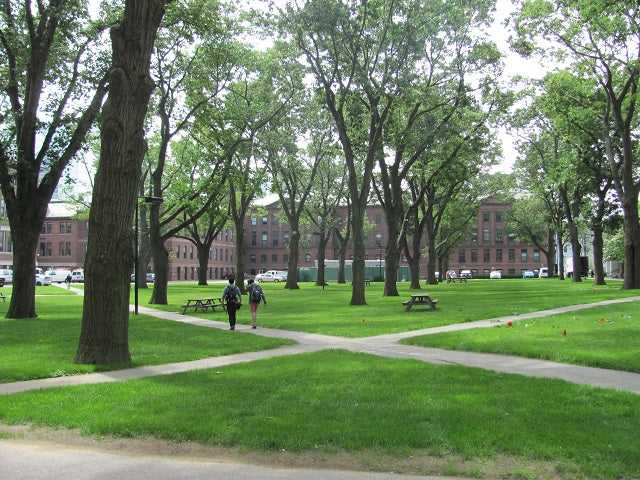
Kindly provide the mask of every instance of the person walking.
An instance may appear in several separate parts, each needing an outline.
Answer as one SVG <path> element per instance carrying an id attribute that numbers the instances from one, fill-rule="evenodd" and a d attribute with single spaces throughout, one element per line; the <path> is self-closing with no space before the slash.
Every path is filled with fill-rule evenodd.
<path id="1" fill-rule="evenodd" d="M 222 296 L 223 300 L 226 304 L 230 327 L 230 330 L 235 330 L 236 318 L 236 312 L 241 306 L 241 292 L 239 288 L 234 284 L 235 278 L 231 277 L 229 280 L 229 284 L 224 289 Z"/>
<path id="2" fill-rule="evenodd" d="M 257 311 L 259 305 L 261 300 L 262 300 L 265 306 L 267 304 L 262 287 L 258 284 L 255 283 L 254 279 L 249 279 L 247 282 L 247 290 L 249 294 L 249 305 L 252 317 L 252 329 L 256 329 Z"/>
<path id="3" fill-rule="evenodd" d="M 72 282 L 72 277 L 69 273 L 65 279 L 65 283 L 67 287 L 67 289 L 70 289 L 70 286 Z"/>

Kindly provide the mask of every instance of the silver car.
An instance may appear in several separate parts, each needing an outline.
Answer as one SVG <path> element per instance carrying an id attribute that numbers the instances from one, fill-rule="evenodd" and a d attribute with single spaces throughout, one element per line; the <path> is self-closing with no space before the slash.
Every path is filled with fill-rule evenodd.
<path id="1" fill-rule="evenodd" d="M 281 281 L 285 281 L 286 280 L 283 276 L 268 272 L 264 272 L 266 273 L 261 273 L 255 276 L 255 281 L 260 282 L 273 282 L 277 283 Z"/>

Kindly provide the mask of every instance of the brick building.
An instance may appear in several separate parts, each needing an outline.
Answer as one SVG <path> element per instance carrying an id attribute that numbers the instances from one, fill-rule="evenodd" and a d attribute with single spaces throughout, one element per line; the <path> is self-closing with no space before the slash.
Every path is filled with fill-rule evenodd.
<path id="1" fill-rule="evenodd" d="M 449 261 L 449 267 L 459 272 L 463 269 L 470 269 L 475 276 L 487 276 L 491 270 L 499 270 L 504 274 L 519 274 L 526 269 L 536 270 L 546 264 L 546 260 L 537 247 L 518 243 L 506 230 L 505 213 L 511 206 L 490 198 L 479 210 L 475 226 L 472 230 L 469 241 L 454 250 Z M 245 269 L 248 274 L 254 275 L 264 270 L 286 270 L 288 265 L 288 245 L 291 235 L 290 225 L 280 216 L 279 202 L 272 197 L 263 200 L 245 221 Z M 89 231 L 87 220 L 73 218 L 74 213 L 65 203 L 51 202 L 38 244 L 36 263 L 39 268 L 83 268 Z M 186 240 L 172 237 L 166 244 L 169 253 L 169 281 L 197 281 L 199 267 L 195 245 Z M 236 256 L 233 228 L 222 231 L 210 247 L 207 276 L 209 280 L 220 279 L 234 272 Z M 365 260 L 378 260 L 384 256 L 387 234 L 383 211 L 380 206 L 372 205 L 367 208 L 368 223 L 372 225 L 365 239 Z M 298 266 L 304 268 L 316 266 L 319 237 L 310 229 L 302 229 L 299 253 Z M 12 268 L 13 247 L 8 222 L 0 222 L 0 268 Z M 337 260 L 339 243 L 333 236 L 326 244 L 326 260 Z M 346 210 L 337 220 L 338 224 L 346 220 Z M 352 251 L 347 249 L 346 260 L 352 259 Z M 423 262 L 423 275 L 425 275 L 426 262 Z M 407 264 L 401 258 L 401 266 Z"/>

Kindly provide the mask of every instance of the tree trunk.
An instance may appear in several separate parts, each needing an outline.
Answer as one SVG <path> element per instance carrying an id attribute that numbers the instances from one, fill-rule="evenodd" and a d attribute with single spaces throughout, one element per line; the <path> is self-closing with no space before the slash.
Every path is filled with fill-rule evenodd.
<path id="1" fill-rule="evenodd" d="M 555 252 L 556 248 L 555 237 L 555 232 L 552 230 L 548 230 L 548 237 L 547 242 L 548 246 L 547 259 L 547 265 L 549 278 L 555 277 L 555 266 L 556 258 Z"/>
<path id="2" fill-rule="evenodd" d="M 245 266 L 244 261 L 245 257 L 244 242 L 245 237 L 244 224 L 244 217 L 237 218 L 235 239 L 236 251 L 236 260 L 235 281 L 235 285 L 240 289 L 243 294 L 246 292 L 244 281 Z"/>
<path id="3" fill-rule="evenodd" d="M 627 204 L 624 210 L 624 270 L 623 289 L 633 289 L 640 288 L 640 225 L 638 219 L 637 202 L 635 205 Z"/>
<path id="4" fill-rule="evenodd" d="M 149 304 L 166 305 L 168 304 L 168 289 L 169 267 L 169 253 L 164 245 L 164 240 L 161 236 L 160 238 L 152 238 L 153 243 L 152 248 L 155 278 L 153 285 L 153 289 Z"/>
<path id="5" fill-rule="evenodd" d="M 594 233 L 592 244 L 594 260 L 594 286 L 602 285 L 606 285 L 604 268 L 603 235 L 602 228 L 598 227 L 593 229 L 593 235 Z"/>
<path id="6" fill-rule="evenodd" d="M 285 285 L 285 289 L 299 289 L 297 274 L 297 270 L 299 251 L 299 241 L 300 239 L 299 224 L 296 219 L 290 219 L 291 233 L 288 250 L 289 254 L 287 278 Z"/>
<path id="7" fill-rule="evenodd" d="M 111 36 L 113 47 L 112 68 L 110 79 L 109 95 L 103 107 L 100 162 L 97 170 L 89 219 L 89 235 L 85 266 L 85 292 L 81 332 L 75 362 L 86 364 L 123 363 L 131 361 L 128 343 L 130 274 L 134 260 L 132 227 L 143 158 L 147 148 L 144 138 L 144 121 L 150 96 L 154 86 L 149 76 L 149 65 L 156 34 L 168 0 L 126 0 L 123 22 L 111 28 Z"/>
<path id="8" fill-rule="evenodd" d="M 37 317 L 35 302 L 35 261 L 40 229 L 35 230 L 33 226 L 41 226 L 45 215 L 34 212 L 38 216 L 42 216 L 41 220 L 36 220 L 17 226 L 12 221 L 11 232 L 13 244 L 13 279 L 11 301 L 5 318 L 17 319 Z M 39 209 L 34 205 L 33 210 Z"/>
<path id="9" fill-rule="evenodd" d="M 364 208 L 355 201 L 353 205 L 352 226 L 353 252 L 352 271 L 353 278 L 352 289 L 352 295 L 350 305 L 366 305 L 364 278 L 364 269 L 365 265 L 364 250 L 364 233 L 363 229 L 364 223 Z"/>
<path id="10" fill-rule="evenodd" d="M 203 286 L 208 285 L 207 278 L 208 263 L 209 259 L 209 254 L 210 244 L 197 244 L 196 247 L 198 259 L 199 266 L 198 275 L 198 285 Z"/>
<path id="11" fill-rule="evenodd" d="M 318 272 L 316 282 L 317 286 L 325 286 L 325 267 L 326 247 L 325 230 L 321 229 L 319 233 L 318 258 Z"/>
<path id="12" fill-rule="evenodd" d="M 398 223 L 398 219 L 402 216 L 400 212 L 390 209 L 392 212 L 386 211 L 387 219 L 387 225 L 388 241 L 385 250 L 385 284 L 383 296 L 399 296 L 397 288 L 399 259 L 399 255 L 397 246 L 399 234 Z"/>

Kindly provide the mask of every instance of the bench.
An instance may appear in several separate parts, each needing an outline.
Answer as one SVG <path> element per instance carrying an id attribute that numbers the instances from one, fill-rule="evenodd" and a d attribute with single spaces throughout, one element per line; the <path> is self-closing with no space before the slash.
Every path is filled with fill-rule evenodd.
<path id="1" fill-rule="evenodd" d="M 226 306 L 220 297 L 206 297 L 208 298 L 188 299 L 187 303 L 182 305 L 182 314 L 184 315 L 188 309 L 192 309 L 195 312 L 199 311 L 205 312 L 209 309 L 215 312 L 216 307 L 222 308 L 226 312 Z"/>
<path id="2" fill-rule="evenodd" d="M 448 284 L 450 282 L 455 283 L 456 281 L 460 283 L 465 282 L 466 284 L 467 280 L 467 277 L 463 276 L 459 277 L 449 278 L 447 281 Z"/>
<path id="3" fill-rule="evenodd" d="M 415 304 L 424 304 L 429 306 L 431 310 L 435 310 L 438 299 L 431 299 L 429 294 L 413 294 L 410 299 L 402 302 L 405 307 L 405 312 L 409 312 Z"/>

